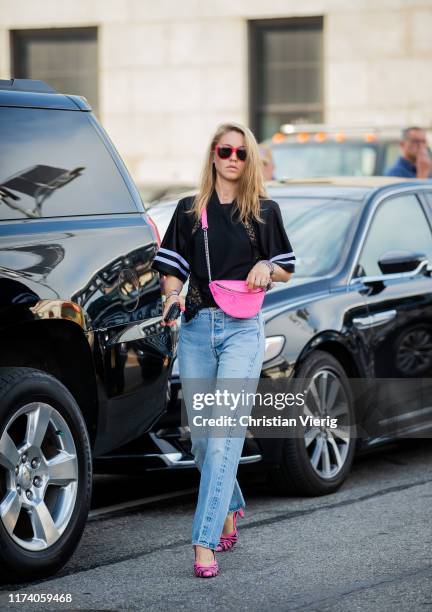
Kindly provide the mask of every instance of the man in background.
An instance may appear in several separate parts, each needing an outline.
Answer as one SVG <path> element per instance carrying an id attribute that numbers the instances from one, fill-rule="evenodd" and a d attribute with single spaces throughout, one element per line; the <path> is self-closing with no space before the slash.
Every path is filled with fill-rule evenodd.
<path id="1" fill-rule="evenodd" d="M 386 170 L 385 175 L 390 176 L 413 178 L 429 178 L 432 171 L 432 158 L 428 146 L 426 132 L 421 128 L 412 126 L 403 130 L 400 145 L 401 154 L 394 164 Z"/>

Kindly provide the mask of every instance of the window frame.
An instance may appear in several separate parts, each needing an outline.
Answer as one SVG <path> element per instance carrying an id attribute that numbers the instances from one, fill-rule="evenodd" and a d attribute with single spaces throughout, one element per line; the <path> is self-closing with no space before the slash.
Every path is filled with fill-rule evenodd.
<path id="1" fill-rule="evenodd" d="M 100 107 L 99 84 L 100 61 L 99 54 L 99 32 L 97 26 L 84 26 L 82 27 L 49 28 L 39 28 L 17 29 L 10 30 L 9 36 L 11 53 L 10 58 L 11 74 L 15 78 L 37 78 L 29 76 L 25 56 L 26 46 L 26 42 L 30 39 L 50 40 L 51 41 L 57 40 L 62 41 L 68 40 L 80 42 L 87 40 L 96 41 L 97 51 L 95 70 L 96 80 L 96 103 L 91 100 L 92 110 L 97 116 Z M 79 92 L 65 92 L 71 94 L 86 95 Z"/>
<path id="2" fill-rule="evenodd" d="M 259 92 L 262 87 L 261 78 L 258 67 L 262 61 L 262 50 L 260 37 L 265 30 L 283 30 L 287 31 L 299 29 L 302 27 L 306 29 L 319 30 L 322 35 L 320 65 L 322 78 L 321 81 L 319 111 L 321 118 L 319 123 L 325 123 L 325 81 L 324 42 L 324 16 L 311 16 L 309 17 L 303 17 L 250 20 L 248 22 L 248 65 L 249 97 L 248 105 L 249 111 L 249 125 L 259 141 L 263 140 L 263 136 L 260 132 L 259 115 L 263 112 L 259 100 Z M 308 105 L 301 104 L 302 109 Z"/>
<path id="3" fill-rule="evenodd" d="M 427 213 L 428 220 L 432 228 L 432 189 L 430 188 L 422 191 L 418 193 L 418 196 L 423 205 L 423 206 L 426 211 L 426 215 Z"/>

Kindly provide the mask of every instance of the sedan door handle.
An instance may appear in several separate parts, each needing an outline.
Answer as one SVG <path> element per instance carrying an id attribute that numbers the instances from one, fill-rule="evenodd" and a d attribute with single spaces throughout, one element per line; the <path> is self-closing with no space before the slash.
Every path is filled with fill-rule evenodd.
<path id="1" fill-rule="evenodd" d="M 373 322 L 373 320 L 371 316 L 367 316 L 363 317 L 357 317 L 353 318 L 353 322 L 352 320 L 354 326 L 360 329 L 364 329 L 372 326 Z"/>
<path id="2" fill-rule="evenodd" d="M 393 310 L 383 311 L 369 316 L 353 318 L 353 323 L 356 327 L 360 329 L 364 329 L 385 324 L 387 322 L 395 318 L 397 314 L 397 310 L 391 309 Z"/>
<path id="3" fill-rule="evenodd" d="M 386 311 L 384 311 L 372 315 L 372 316 L 374 323 L 372 324 L 377 325 L 383 324 L 395 318 L 398 312 L 394 309 Z"/>

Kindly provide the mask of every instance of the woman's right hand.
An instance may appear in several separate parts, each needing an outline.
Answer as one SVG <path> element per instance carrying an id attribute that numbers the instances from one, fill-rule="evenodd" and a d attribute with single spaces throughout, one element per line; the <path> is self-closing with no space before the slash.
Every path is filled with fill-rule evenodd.
<path id="1" fill-rule="evenodd" d="M 181 311 L 184 312 L 185 308 L 185 297 L 173 294 L 166 300 L 163 309 L 161 325 L 164 326 L 166 325 L 169 326 L 176 324 L 176 319 L 165 323 L 164 319 L 169 309 L 173 303 L 178 302 Z"/>

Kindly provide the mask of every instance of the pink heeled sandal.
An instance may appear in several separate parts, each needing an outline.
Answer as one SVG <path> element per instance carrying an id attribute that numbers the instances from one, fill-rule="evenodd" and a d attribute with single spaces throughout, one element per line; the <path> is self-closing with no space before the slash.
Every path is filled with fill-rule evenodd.
<path id="1" fill-rule="evenodd" d="M 207 578 L 214 577 L 219 574 L 219 568 L 216 560 L 215 553 L 213 550 L 214 559 L 214 563 L 207 565 L 198 564 L 195 560 L 194 565 L 194 573 L 196 577 Z M 196 557 L 196 550 L 194 545 L 195 559 Z"/>
<path id="2" fill-rule="evenodd" d="M 234 511 L 233 518 L 234 530 L 230 533 L 226 535 L 221 535 L 219 544 L 216 548 L 216 552 L 223 552 L 232 549 L 238 539 L 237 522 L 237 515 L 243 518 L 244 516 L 244 511 L 241 507 L 238 511 Z"/>

